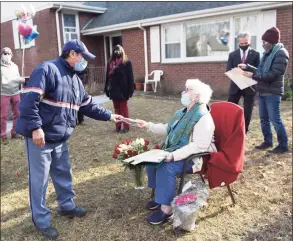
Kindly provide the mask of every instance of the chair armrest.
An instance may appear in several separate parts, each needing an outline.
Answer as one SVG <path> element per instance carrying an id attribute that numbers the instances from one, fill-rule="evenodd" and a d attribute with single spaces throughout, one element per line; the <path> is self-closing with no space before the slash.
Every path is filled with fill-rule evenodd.
<path id="1" fill-rule="evenodd" d="M 194 154 L 191 155 L 187 158 L 185 159 L 188 161 L 196 157 L 200 157 L 205 156 L 211 154 L 208 152 L 203 152 Z"/>

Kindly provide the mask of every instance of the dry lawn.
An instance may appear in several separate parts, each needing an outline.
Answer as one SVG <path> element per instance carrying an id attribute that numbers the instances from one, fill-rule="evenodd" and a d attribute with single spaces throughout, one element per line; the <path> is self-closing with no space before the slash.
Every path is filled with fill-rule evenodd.
<path id="1" fill-rule="evenodd" d="M 262 142 L 262 137 L 256 107 L 251 125 L 251 134 L 248 138 L 244 171 L 232 188 L 236 196 L 237 205 L 233 207 L 225 188 L 218 188 L 210 191 L 209 205 L 199 214 L 197 229 L 190 233 L 174 233 L 170 223 L 159 226 L 149 226 L 144 217 L 149 213 L 144 207 L 150 196 L 150 190 L 146 188 L 142 191 L 133 189 L 132 177 L 129 171 L 124 172 L 120 163 L 111 158 L 113 147 L 123 139 L 140 137 L 149 138 L 154 145 L 162 140 L 148 132 L 133 128 L 130 133 L 122 135 L 114 133 L 114 124 L 86 119 L 86 125 L 78 126 L 69 142 L 72 162 L 74 189 L 76 193 L 76 203 L 89 209 L 88 215 L 84 218 L 69 220 L 57 214 L 57 208 L 56 197 L 51 182 L 47 194 L 47 205 L 52 209 L 52 225 L 60 231 L 60 240 L 69 241 L 84 241 L 95 240 L 99 241 L 122 240 L 144 241 L 151 240 L 159 241 L 172 240 L 184 241 L 191 240 L 195 241 L 246 240 L 292 240 L 292 148 L 292 102 L 282 102 L 282 114 L 290 139 L 290 153 L 279 155 L 269 155 L 264 151 L 255 151 L 253 146 Z M 28 197 L 28 172 L 23 142 L 19 140 L 13 140 L 6 146 L 1 145 L 1 240 L 11 241 L 24 240 L 34 241 L 43 239 L 35 230 L 30 217 Z M 130 112 L 132 117 L 157 122 L 166 122 L 174 111 L 181 107 L 179 101 L 157 99 L 135 96 L 129 103 Z M 106 107 L 112 109 L 111 103 L 106 103 Z"/>

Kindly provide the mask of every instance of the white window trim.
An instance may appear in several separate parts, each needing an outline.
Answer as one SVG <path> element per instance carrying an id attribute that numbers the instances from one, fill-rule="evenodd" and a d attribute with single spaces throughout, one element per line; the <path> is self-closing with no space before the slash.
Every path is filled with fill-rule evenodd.
<path id="1" fill-rule="evenodd" d="M 161 63 L 167 64 L 170 63 L 184 63 L 207 62 L 223 62 L 227 61 L 230 52 L 234 51 L 235 39 L 231 36 L 235 36 L 235 31 L 234 22 L 235 18 L 239 17 L 252 16 L 257 16 L 257 20 L 258 30 L 261 29 L 261 25 L 263 13 L 260 11 L 254 11 L 247 13 L 233 14 L 220 17 L 213 17 L 193 20 L 183 21 L 174 23 L 166 24 L 161 25 L 161 48 L 162 50 Z M 225 56 L 209 56 L 193 57 L 169 58 L 165 58 L 165 27 L 180 25 L 181 43 L 180 41 L 181 51 L 181 56 L 186 56 L 186 36 L 185 31 L 184 24 L 188 24 L 193 23 L 198 24 L 209 23 L 215 21 L 225 21 L 230 20 L 230 28 L 229 30 L 230 34 L 229 49 L 229 53 Z M 261 37 L 260 31 L 258 31 L 256 36 L 257 40 L 257 44 L 256 49 L 257 51 L 262 52 L 261 45 L 261 41 L 259 41 Z"/>
<path id="2" fill-rule="evenodd" d="M 64 18 L 64 14 L 76 15 L 75 16 L 76 26 L 76 30 L 77 36 L 79 41 L 80 39 L 80 32 L 79 17 L 78 12 L 74 11 L 62 11 L 61 16 L 62 20 L 62 24 L 63 40 L 63 44 L 65 44 L 65 38 L 66 40 L 65 33 Z M 67 27 L 65 28 L 69 28 L 71 27 Z"/>

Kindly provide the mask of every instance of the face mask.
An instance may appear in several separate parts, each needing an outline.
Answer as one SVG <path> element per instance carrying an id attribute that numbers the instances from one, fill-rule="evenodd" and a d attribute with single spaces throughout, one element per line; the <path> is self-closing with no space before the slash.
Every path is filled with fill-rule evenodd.
<path id="1" fill-rule="evenodd" d="M 82 60 L 78 62 L 75 63 L 74 70 L 78 72 L 82 72 L 87 66 L 87 62 L 88 63 L 83 57 Z"/>
<path id="2" fill-rule="evenodd" d="M 184 94 L 182 94 L 181 99 L 181 101 L 182 105 L 186 107 L 190 105 L 191 101 L 190 100 L 190 95 L 186 93 Z"/>
<path id="3" fill-rule="evenodd" d="M 11 55 L 2 55 L 2 58 L 5 62 L 10 63 L 11 61 Z"/>
<path id="4" fill-rule="evenodd" d="M 268 52 L 272 49 L 272 44 L 270 43 L 266 43 L 268 44 L 264 44 L 262 45 L 265 51 Z"/>
<path id="5" fill-rule="evenodd" d="M 119 51 L 114 51 L 114 55 L 116 58 L 120 58 L 122 55 L 121 51 L 117 50 Z"/>
<path id="6" fill-rule="evenodd" d="M 240 46 L 238 47 L 244 51 L 246 51 L 250 45 L 245 45 L 247 46 Z"/>

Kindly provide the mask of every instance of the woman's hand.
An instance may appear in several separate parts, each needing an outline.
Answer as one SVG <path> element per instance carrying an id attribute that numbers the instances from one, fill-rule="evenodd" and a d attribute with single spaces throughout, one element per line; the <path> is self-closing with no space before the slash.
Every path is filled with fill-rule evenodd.
<path id="1" fill-rule="evenodd" d="M 148 126 L 148 122 L 145 122 L 147 121 L 137 119 L 136 122 L 137 120 L 137 126 L 140 128 L 147 128 Z"/>
<path id="2" fill-rule="evenodd" d="M 170 153 L 167 157 L 166 156 L 165 162 L 170 162 L 174 160 L 173 154 Z"/>
<path id="3" fill-rule="evenodd" d="M 249 78 L 252 78 L 253 74 L 253 73 L 245 71 L 244 70 L 243 75 Z"/>

